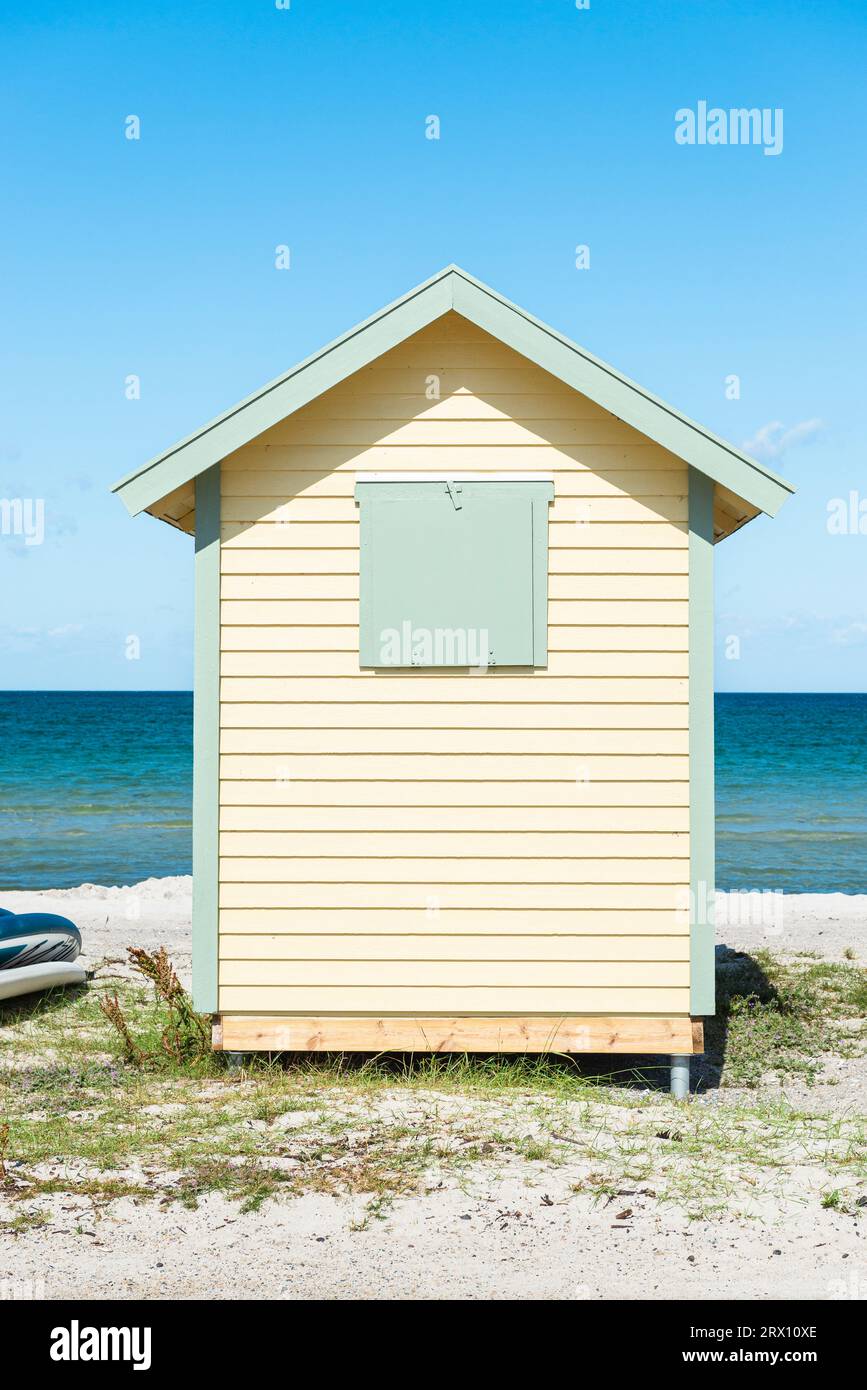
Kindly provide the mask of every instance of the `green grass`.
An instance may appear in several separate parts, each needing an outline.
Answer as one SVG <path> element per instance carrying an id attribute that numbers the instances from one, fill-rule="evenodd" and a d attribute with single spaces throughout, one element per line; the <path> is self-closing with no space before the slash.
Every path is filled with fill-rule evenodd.
<path id="1" fill-rule="evenodd" d="M 281 1194 L 320 1193 L 359 1197 L 365 1206 L 356 1228 L 385 1215 L 395 1198 L 516 1171 L 530 1184 L 551 1182 L 561 1170 L 568 1190 L 602 1203 L 627 1202 L 636 1193 L 676 1205 L 698 1220 L 783 1203 L 803 1171 L 822 1172 L 821 1197 L 805 1190 L 802 1198 L 829 1212 L 857 1214 L 856 1185 L 865 1178 L 865 1133 L 857 1118 L 809 1113 L 784 1102 L 767 1078 L 815 1080 L 825 1053 L 856 1057 L 863 1048 L 867 995 L 864 972 L 848 962 L 829 964 L 808 956 L 784 962 L 763 953 L 754 958 L 732 956 L 720 971 L 720 1015 L 709 1031 L 709 1047 L 725 1059 L 717 1104 L 680 1106 L 648 1084 L 650 1073 L 628 1063 L 599 1078 L 588 1074 L 586 1061 L 567 1057 L 468 1057 L 464 1056 L 260 1058 L 237 1074 L 207 1049 L 166 1046 L 167 1004 L 143 984 L 119 981 L 116 992 L 135 1048 L 132 1054 L 100 1006 L 113 981 L 0 1009 L 0 1193 L 6 1205 L 0 1228 L 19 1235 L 42 1220 L 52 1199 L 63 1193 L 85 1200 L 97 1209 L 121 1197 L 192 1207 L 217 1192 L 249 1212 Z M 754 1102 L 725 1101 L 726 1084 L 759 1088 Z"/>
<path id="2" fill-rule="evenodd" d="M 785 962 L 762 950 L 749 957 L 732 953 L 717 971 L 717 1017 L 707 1025 L 706 1047 L 724 1063 L 725 1082 L 756 1087 L 769 1072 L 783 1078 L 797 1076 L 810 1083 L 821 1073 L 824 1056 L 833 1053 L 850 1059 L 863 1053 L 867 1012 L 867 971 L 853 964 L 824 962 L 805 955 Z"/>

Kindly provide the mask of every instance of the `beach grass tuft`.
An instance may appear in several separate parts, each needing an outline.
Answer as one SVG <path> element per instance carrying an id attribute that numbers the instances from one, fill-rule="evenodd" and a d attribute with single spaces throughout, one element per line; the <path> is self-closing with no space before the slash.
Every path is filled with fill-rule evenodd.
<path id="1" fill-rule="evenodd" d="M 116 994 L 104 994 L 99 1001 L 99 1007 L 119 1038 L 125 1062 L 136 1066 L 157 1066 L 167 1063 L 182 1067 L 196 1066 L 213 1061 L 209 1018 L 195 1011 L 191 998 L 180 982 L 165 948 L 161 947 L 152 953 L 138 947 L 128 947 L 128 956 L 131 967 L 152 985 L 158 1013 L 151 1016 L 146 1038 L 142 1042 L 133 1037 L 132 1027 Z"/>

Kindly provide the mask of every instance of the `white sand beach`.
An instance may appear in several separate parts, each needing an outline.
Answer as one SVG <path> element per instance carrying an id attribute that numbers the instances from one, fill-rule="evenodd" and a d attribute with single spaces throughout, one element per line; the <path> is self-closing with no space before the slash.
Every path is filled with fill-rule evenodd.
<path id="1" fill-rule="evenodd" d="M 0 1195 L 0 1279 L 48 1297 L 235 1298 L 239 1292 L 258 1298 L 498 1299 L 691 1298 L 698 1289 L 736 1299 L 849 1298 L 867 1297 L 866 1183 L 856 1182 L 841 1209 L 835 1208 L 821 1151 L 808 1152 L 774 1173 L 752 1174 L 748 1159 L 738 1169 L 738 1185 L 709 1220 L 692 1220 L 679 1206 L 659 1200 L 654 1182 L 624 1179 L 620 1190 L 601 1198 L 588 1189 L 588 1164 L 565 1148 L 557 1164 L 512 1154 L 395 1200 L 374 1220 L 365 1219 L 365 1198 L 312 1191 L 274 1197 L 250 1212 L 215 1191 L 204 1196 L 195 1210 L 126 1197 L 98 1206 L 79 1195 L 46 1198 L 46 1224 L 2 1229 L 17 1208 Z M 19 911 L 41 909 L 70 915 L 83 929 L 85 962 L 101 980 L 127 974 L 125 946 L 167 946 L 184 980 L 189 977 L 191 880 L 172 877 L 115 889 L 87 884 L 73 890 L 0 894 L 0 905 Z M 864 958 L 867 896 L 789 895 L 775 905 L 720 896 L 720 945 L 745 953 L 764 948 L 786 957 L 809 951 L 832 963 Z M 466 1126 L 551 1128 L 550 1114 L 541 1121 L 532 1096 L 466 1097 L 395 1086 L 357 1098 L 327 1092 L 320 1101 L 362 1132 L 399 1114 L 416 1130 L 440 1136 Z M 741 1125 L 745 1099 L 762 1115 L 761 1106 L 794 1105 L 808 1127 L 853 1120 L 865 1102 L 864 1059 L 825 1058 L 817 1084 L 772 1077 L 756 1091 L 708 1087 L 689 1103 L 717 1120 Z M 646 1094 L 640 1108 L 608 1106 L 610 1128 L 626 1133 L 639 1117 L 668 1139 L 676 1110 L 663 1092 Z M 568 1125 L 571 1101 L 560 1105 L 558 1124 Z M 304 1111 L 290 1121 L 304 1139 Z M 668 1161 L 660 1141 L 660 1175 Z M 310 1113 L 311 1130 L 324 1121 Z"/>

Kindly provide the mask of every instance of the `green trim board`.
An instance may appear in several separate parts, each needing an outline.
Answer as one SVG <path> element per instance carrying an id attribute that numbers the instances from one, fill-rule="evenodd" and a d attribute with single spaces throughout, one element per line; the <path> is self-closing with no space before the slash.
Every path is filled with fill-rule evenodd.
<path id="1" fill-rule="evenodd" d="M 697 469 L 689 468 L 689 656 L 688 677 L 689 693 L 690 891 L 690 1011 L 693 1016 L 709 1016 L 715 1014 L 715 832 L 713 645 L 714 637 L 713 536 L 714 483 Z"/>
<path id="2" fill-rule="evenodd" d="M 218 1007 L 219 793 L 220 542 L 221 489 L 219 462 L 196 477 L 194 712 L 192 972 L 194 1008 L 203 1013 L 215 1013 Z"/>
<path id="3" fill-rule="evenodd" d="M 142 511 L 440 317 L 453 310 L 762 511 L 772 516 L 793 489 L 784 479 L 673 408 L 453 264 L 368 319 L 125 478 L 113 487 L 132 514 Z"/>
<path id="4" fill-rule="evenodd" d="M 360 512 L 360 665 L 378 668 L 469 667 L 479 671 L 495 667 L 544 667 L 547 663 L 547 513 L 554 494 L 553 482 L 541 480 L 483 480 L 442 476 L 421 481 L 359 481 L 355 489 Z"/>

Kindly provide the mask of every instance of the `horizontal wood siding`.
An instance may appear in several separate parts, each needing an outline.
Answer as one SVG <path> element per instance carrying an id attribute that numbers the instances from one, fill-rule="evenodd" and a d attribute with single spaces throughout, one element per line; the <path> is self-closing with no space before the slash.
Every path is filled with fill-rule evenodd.
<path id="1" fill-rule="evenodd" d="M 220 1006 L 225 1012 L 393 1015 L 510 1014 L 689 1015 L 688 477 L 682 462 L 452 313 L 286 420 L 222 463 L 220 931 Z M 455 671 L 373 671 L 358 668 L 358 516 L 353 494 L 356 472 L 551 472 L 556 496 L 549 512 L 549 668 L 492 670 L 481 676 Z"/>

